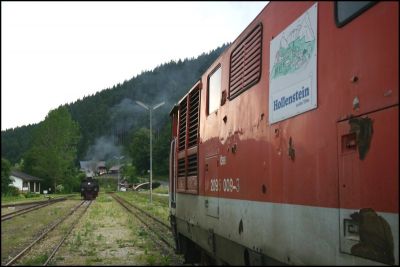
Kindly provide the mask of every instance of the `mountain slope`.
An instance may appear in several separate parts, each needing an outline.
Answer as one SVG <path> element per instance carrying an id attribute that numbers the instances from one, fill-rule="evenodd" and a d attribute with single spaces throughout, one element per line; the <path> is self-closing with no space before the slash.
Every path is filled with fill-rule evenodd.
<path id="1" fill-rule="evenodd" d="M 103 160 L 121 152 L 121 147 L 126 147 L 133 132 L 141 127 L 149 128 L 149 112 L 137 105 L 134 101 L 140 101 L 149 105 L 154 105 L 164 101 L 166 103 L 153 113 L 153 128 L 156 133 L 163 130 L 169 121 L 169 112 L 173 106 L 201 76 L 201 75 L 229 44 L 226 44 L 208 53 L 204 53 L 196 58 L 175 61 L 163 64 L 150 71 L 145 71 L 129 80 L 69 104 L 65 104 L 71 114 L 73 119 L 79 123 L 82 136 L 78 152 L 78 160 L 97 158 Z M 1 131 L 2 157 L 7 158 L 13 164 L 20 161 L 24 152 L 29 149 L 33 131 L 37 128 L 36 124 Z"/>

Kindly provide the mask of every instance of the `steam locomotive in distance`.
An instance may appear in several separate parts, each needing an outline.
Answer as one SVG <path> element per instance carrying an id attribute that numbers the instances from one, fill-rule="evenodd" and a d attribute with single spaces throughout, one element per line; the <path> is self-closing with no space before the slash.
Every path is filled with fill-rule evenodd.
<path id="1" fill-rule="evenodd" d="M 178 251 L 184 255 L 187 262 L 236 265 L 383 265 L 399 265 L 399 31 L 399 2 L 351 1 L 271 1 L 250 24 L 212 64 L 170 112 L 172 123 L 172 137 L 170 155 L 170 220 Z"/>
<path id="2" fill-rule="evenodd" d="M 98 181 L 91 176 L 86 176 L 86 177 L 81 183 L 80 190 L 81 188 L 81 197 L 86 200 L 95 200 L 98 195 L 99 190 L 99 186 Z"/>

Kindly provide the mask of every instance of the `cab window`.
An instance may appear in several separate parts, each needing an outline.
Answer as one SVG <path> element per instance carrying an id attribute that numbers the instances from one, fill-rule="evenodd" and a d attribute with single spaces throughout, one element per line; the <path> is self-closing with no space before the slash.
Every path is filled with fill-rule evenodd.
<path id="1" fill-rule="evenodd" d="M 372 6 L 378 2 L 370 1 L 337 1 L 336 0 L 334 9 L 335 13 L 335 20 L 337 27 L 342 27 L 361 14 Z"/>
<path id="2" fill-rule="evenodd" d="M 208 80 L 208 114 L 210 114 L 217 110 L 219 107 L 220 102 L 221 98 L 221 67 L 220 65 L 209 75 Z"/>

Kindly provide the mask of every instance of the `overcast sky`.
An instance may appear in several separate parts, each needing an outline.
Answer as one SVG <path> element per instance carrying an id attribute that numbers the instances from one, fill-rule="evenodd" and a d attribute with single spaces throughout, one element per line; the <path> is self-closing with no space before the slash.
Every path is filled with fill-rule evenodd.
<path id="1" fill-rule="evenodd" d="M 233 42 L 237 37 L 268 3 L 264 2 L 1 2 L 1 130 L 41 122 L 50 110 L 66 103 L 71 103 L 79 99 L 128 80 L 145 70 L 151 70 L 160 64 L 174 60 L 196 57 L 204 52 L 208 52 L 227 42 Z"/>

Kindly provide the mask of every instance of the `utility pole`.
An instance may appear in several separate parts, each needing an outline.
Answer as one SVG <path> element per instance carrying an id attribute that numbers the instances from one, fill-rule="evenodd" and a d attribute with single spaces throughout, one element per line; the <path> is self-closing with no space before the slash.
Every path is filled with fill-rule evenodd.
<path id="1" fill-rule="evenodd" d="M 146 109 L 149 110 L 150 114 L 150 203 L 152 203 L 152 111 L 163 105 L 166 102 L 162 102 L 158 104 L 151 107 L 139 101 L 136 101 L 137 104 Z"/>
<path id="2" fill-rule="evenodd" d="M 120 184 L 120 168 L 121 170 L 120 164 L 120 160 L 124 158 L 124 156 L 119 156 L 121 157 L 114 156 L 115 159 L 118 159 L 118 177 L 117 188 L 117 192 L 121 191 L 120 190 L 120 186 L 119 188 Z"/>

